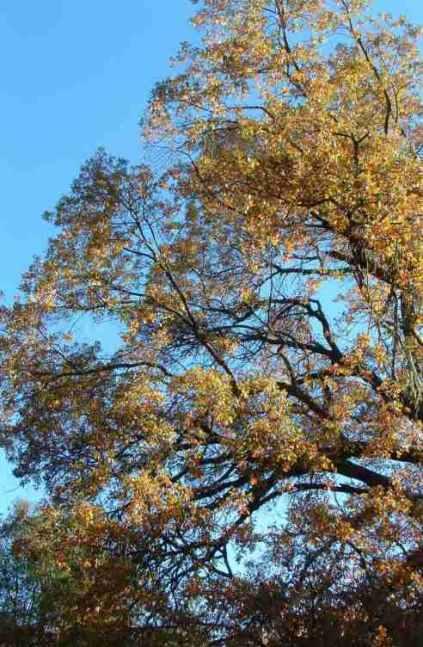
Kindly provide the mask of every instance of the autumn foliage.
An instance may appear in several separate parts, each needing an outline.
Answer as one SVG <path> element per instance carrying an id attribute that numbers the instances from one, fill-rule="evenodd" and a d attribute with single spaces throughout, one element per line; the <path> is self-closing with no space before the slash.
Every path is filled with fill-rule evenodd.
<path id="1" fill-rule="evenodd" d="M 101 151 L 85 164 L 70 191 L 46 217 L 58 227 L 45 255 L 35 261 L 23 278 L 21 299 L 2 312 L 1 363 L 1 438 L 21 477 L 42 480 L 48 494 L 41 506 L 10 521 L 8 551 L 36 584 L 37 605 L 45 611 L 27 622 L 48 644 L 221 645 L 298 645 L 417 646 L 422 632 L 422 414 L 422 243 L 419 227 L 422 212 L 420 71 L 415 28 L 405 20 L 371 14 L 365 0 L 201 0 L 194 21 L 200 34 L 196 45 L 184 44 L 176 61 L 177 73 L 156 86 L 143 125 L 143 150 L 153 163 L 132 166 Z"/>

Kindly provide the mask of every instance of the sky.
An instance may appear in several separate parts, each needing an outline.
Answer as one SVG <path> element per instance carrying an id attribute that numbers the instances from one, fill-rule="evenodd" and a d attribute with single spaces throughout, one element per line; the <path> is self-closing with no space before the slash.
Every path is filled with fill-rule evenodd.
<path id="1" fill-rule="evenodd" d="M 103 146 L 110 152 L 137 162 L 140 154 L 138 123 L 155 82 L 170 74 L 169 58 L 175 54 L 181 41 L 192 40 L 194 33 L 188 21 L 193 9 L 190 0 L 81 0 L 0 0 L 0 241 L 0 289 L 9 300 L 17 293 L 20 275 L 28 267 L 34 254 L 42 253 L 52 232 L 48 224 L 41 219 L 41 214 L 54 206 L 60 196 L 67 191 L 80 166 L 98 147 Z M 11 466 L 0 456 L 0 513 L 5 511 L 16 498 L 37 496 L 31 487 L 23 487 L 13 478 Z M 417 0 L 376 0 L 376 7 L 382 11 L 401 12 L 414 21 L 423 23 L 423 3 Z"/>

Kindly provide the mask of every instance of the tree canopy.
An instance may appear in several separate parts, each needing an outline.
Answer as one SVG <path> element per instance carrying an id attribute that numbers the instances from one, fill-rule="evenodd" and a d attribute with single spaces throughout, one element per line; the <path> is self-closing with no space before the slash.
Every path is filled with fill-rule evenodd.
<path id="1" fill-rule="evenodd" d="M 419 228 L 422 212 L 420 62 L 416 41 L 419 31 L 404 18 L 372 15 L 365 0 L 201 0 L 194 20 L 200 34 L 196 45 L 182 44 L 175 74 L 156 86 L 142 126 L 145 151 L 158 150 L 166 165 L 131 164 L 99 150 L 83 167 L 71 190 L 46 217 L 58 228 L 44 256 L 35 260 L 23 278 L 21 299 L 3 310 L 0 342 L 1 438 L 21 478 L 43 481 L 48 496 L 42 506 L 15 521 L 11 553 L 31 567 L 54 613 L 47 626 L 52 644 L 98 644 L 215 645 L 417 645 L 422 631 L 421 525 L 422 519 L 422 243 Z M 92 340 L 71 333 L 80 320 L 87 322 Z M 101 346 L 105 323 L 117 339 Z"/>

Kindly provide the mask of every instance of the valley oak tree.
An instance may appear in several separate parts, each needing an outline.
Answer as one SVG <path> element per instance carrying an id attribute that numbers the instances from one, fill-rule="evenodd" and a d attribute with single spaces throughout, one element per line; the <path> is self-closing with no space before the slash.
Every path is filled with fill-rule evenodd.
<path id="1" fill-rule="evenodd" d="M 420 63 L 416 41 L 419 31 L 405 19 L 374 15 L 365 0 L 201 0 L 193 21 L 200 33 L 194 44 L 182 44 L 174 75 L 156 86 L 142 127 L 145 150 L 159 151 L 160 164 L 134 166 L 100 151 L 84 165 L 71 190 L 46 217 L 58 227 L 45 255 L 35 260 L 23 279 L 21 300 L 2 311 L 1 362 L 1 438 L 21 478 L 43 481 L 47 500 L 31 514 L 20 515 L 11 546 L 14 558 L 30 564 L 52 609 L 47 631 L 53 644 L 226 645 L 417 645 L 422 632 L 422 376 L 422 217 Z M 92 333 L 92 341 L 76 332 L 82 328 Z"/>

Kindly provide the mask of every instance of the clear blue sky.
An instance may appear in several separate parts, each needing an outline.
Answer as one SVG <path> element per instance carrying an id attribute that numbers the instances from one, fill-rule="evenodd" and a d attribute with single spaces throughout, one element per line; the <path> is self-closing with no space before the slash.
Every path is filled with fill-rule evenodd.
<path id="1" fill-rule="evenodd" d="M 193 9 L 188 0 L 97 0 L 0 0 L 0 168 L 1 190 L 0 227 L 0 288 L 10 299 L 16 293 L 20 274 L 29 264 L 33 254 L 43 252 L 50 231 L 48 225 L 39 218 L 44 210 L 53 206 L 61 194 L 66 191 L 82 163 L 99 145 L 136 163 L 139 152 L 138 122 L 154 82 L 169 74 L 168 58 L 174 54 L 180 41 L 192 39 L 193 33 L 188 21 Z M 4 511 L 16 496 L 32 496 L 31 488 L 19 488 L 6 461 L 0 459 L 0 511 Z M 417 0 L 376 0 L 377 9 L 403 13 L 417 22 L 423 22 L 423 5 Z"/>

